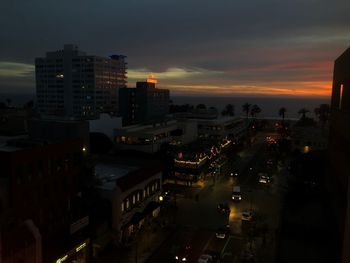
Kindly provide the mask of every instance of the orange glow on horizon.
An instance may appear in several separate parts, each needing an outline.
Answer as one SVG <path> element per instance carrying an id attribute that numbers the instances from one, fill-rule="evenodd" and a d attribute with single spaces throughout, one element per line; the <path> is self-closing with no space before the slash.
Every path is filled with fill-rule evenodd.
<path id="1" fill-rule="evenodd" d="M 320 97 L 331 97 L 331 91 L 332 83 L 328 81 L 320 81 L 310 82 L 302 81 L 300 82 L 284 82 L 262 83 L 254 83 L 250 85 L 245 84 L 239 85 L 202 85 L 164 85 L 164 88 L 167 88 L 175 92 L 191 94 L 195 95 L 196 94 L 229 95 L 244 95 L 271 96 L 275 96 Z"/>

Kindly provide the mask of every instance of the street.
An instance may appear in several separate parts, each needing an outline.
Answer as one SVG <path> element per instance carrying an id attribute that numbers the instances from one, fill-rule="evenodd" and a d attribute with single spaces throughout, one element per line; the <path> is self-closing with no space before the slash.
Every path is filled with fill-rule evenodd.
<path id="1" fill-rule="evenodd" d="M 268 159 L 272 158 L 266 147 L 264 139 L 267 134 L 261 134 L 254 145 L 240 153 L 240 157 L 237 163 L 241 172 L 236 179 L 228 174 L 220 174 L 216 180 L 208 181 L 203 189 L 193 188 L 187 188 L 184 194 L 178 194 L 176 198 L 178 209 L 174 219 L 177 227 L 175 234 L 166 240 L 164 244 L 148 259 L 147 263 L 166 262 L 171 262 L 175 260 L 176 250 L 188 245 L 190 246 L 188 262 L 196 262 L 201 254 L 217 254 L 222 258 L 221 262 L 240 262 L 243 250 L 260 256 L 255 262 L 269 262 L 273 259 L 275 231 L 278 227 L 281 195 L 283 191 L 284 171 L 283 167 L 276 166 L 271 172 L 274 180 L 268 185 L 259 183 L 258 173 L 263 169 Z M 242 222 L 241 218 L 243 210 L 253 210 L 256 215 L 254 222 Z M 217 239 L 214 232 L 220 227 L 224 227 L 229 223 L 229 235 L 224 239 Z M 231 200 L 233 186 L 241 186 L 242 200 L 237 202 Z M 218 203 L 227 203 L 231 210 L 229 214 L 222 214 L 217 209 Z M 197 194 L 198 200 L 194 198 Z"/>

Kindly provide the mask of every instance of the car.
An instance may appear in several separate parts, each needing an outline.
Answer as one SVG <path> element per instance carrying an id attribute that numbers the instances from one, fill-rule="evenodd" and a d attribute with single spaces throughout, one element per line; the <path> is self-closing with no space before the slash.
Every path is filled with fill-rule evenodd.
<path id="1" fill-rule="evenodd" d="M 236 171 L 231 171 L 230 174 L 231 177 L 237 177 L 239 173 Z"/>
<path id="2" fill-rule="evenodd" d="M 264 173 L 259 173 L 259 183 L 266 184 L 270 183 L 271 181 L 271 177 Z"/>
<path id="3" fill-rule="evenodd" d="M 219 212 L 226 214 L 229 214 L 230 213 L 230 209 L 227 203 L 219 203 L 217 209 L 218 207 Z"/>
<path id="4" fill-rule="evenodd" d="M 189 257 L 191 250 L 191 246 L 189 245 L 187 245 L 178 250 L 175 256 L 174 255 L 175 262 L 187 262 L 189 261 Z"/>
<path id="5" fill-rule="evenodd" d="M 229 229 L 222 227 L 221 227 L 217 229 L 215 234 L 216 238 L 221 239 L 225 239 L 228 233 L 227 234 L 228 230 Z"/>
<path id="6" fill-rule="evenodd" d="M 241 220 L 243 221 L 247 221 L 249 222 L 253 220 L 254 214 L 252 210 L 247 210 L 242 212 Z"/>
<path id="7" fill-rule="evenodd" d="M 240 201 L 242 200 L 241 189 L 240 191 L 240 186 L 235 186 L 233 187 L 232 196 L 232 200 L 236 201 Z"/>
<path id="8" fill-rule="evenodd" d="M 207 254 L 203 254 L 203 256 L 202 254 L 198 260 L 198 263 L 211 263 L 213 261 L 213 257 L 211 255 Z"/>

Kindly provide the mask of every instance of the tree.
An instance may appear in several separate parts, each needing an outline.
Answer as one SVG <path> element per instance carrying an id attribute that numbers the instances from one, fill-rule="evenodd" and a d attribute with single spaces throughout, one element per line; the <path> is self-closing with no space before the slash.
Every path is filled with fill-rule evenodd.
<path id="1" fill-rule="evenodd" d="M 254 104 L 251 109 L 250 111 L 250 115 L 253 117 L 256 117 L 261 111 L 261 109 L 258 105 Z"/>
<path id="2" fill-rule="evenodd" d="M 231 104 L 227 104 L 221 114 L 223 115 L 221 116 L 234 116 L 234 106 Z"/>
<path id="3" fill-rule="evenodd" d="M 198 104 L 196 107 L 196 109 L 201 109 L 205 110 L 206 109 L 206 105 L 202 104 Z"/>
<path id="4" fill-rule="evenodd" d="M 11 98 L 7 98 L 6 101 L 9 108 L 11 104 L 12 103 L 12 99 Z"/>
<path id="5" fill-rule="evenodd" d="M 251 104 L 247 103 L 246 103 L 243 105 L 242 106 L 242 111 L 246 114 L 246 118 L 247 120 L 249 115 Z"/>
<path id="6" fill-rule="evenodd" d="M 287 109 L 284 107 L 283 107 L 279 109 L 279 116 L 281 116 L 284 123 L 285 115 L 286 111 L 287 113 Z"/>
<path id="7" fill-rule="evenodd" d="M 300 118 L 305 119 L 306 117 L 306 113 L 310 112 L 309 111 L 308 109 L 304 108 L 300 109 L 298 112 L 298 114 L 303 116 Z"/>
<path id="8" fill-rule="evenodd" d="M 33 100 L 28 101 L 26 104 L 25 102 L 24 108 L 27 109 L 33 109 L 34 105 L 34 104 Z"/>
<path id="9" fill-rule="evenodd" d="M 321 104 L 319 107 L 314 109 L 314 112 L 316 116 L 317 116 L 322 127 L 324 127 L 328 121 L 329 120 L 330 112 L 330 108 L 329 104 Z"/>

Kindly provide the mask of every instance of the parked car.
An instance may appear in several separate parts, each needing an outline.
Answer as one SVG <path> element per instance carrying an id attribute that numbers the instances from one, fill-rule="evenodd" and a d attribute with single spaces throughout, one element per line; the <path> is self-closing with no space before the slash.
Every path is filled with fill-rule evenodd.
<path id="1" fill-rule="evenodd" d="M 211 263 L 213 261 L 213 257 L 212 256 L 207 254 L 203 254 L 203 256 L 202 254 L 198 260 L 198 263 Z"/>
<path id="2" fill-rule="evenodd" d="M 227 203 L 219 203 L 217 209 L 218 207 L 219 212 L 226 214 L 229 214 L 230 213 L 230 209 Z"/>
<path id="3" fill-rule="evenodd" d="M 270 176 L 265 173 L 259 173 L 259 183 L 265 184 L 269 184 L 271 181 L 271 176 Z"/>
<path id="4" fill-rule="evenodd" d="M 246 210 L 248 211 L 243 211 L 242 213 L 241 220 L 244 221 L 248 221 L 248 222 L 252 221 L 254 216 L 254 212 L 251 210 Z"/>
<path id="5" fill-rule="evenodd" d="M 227 237 L 228 233 L 228 229 L 223 227 L 219 228 L 218 228 L 215 234 L 216 238 L 221 239 L 225 239 Z"/>

